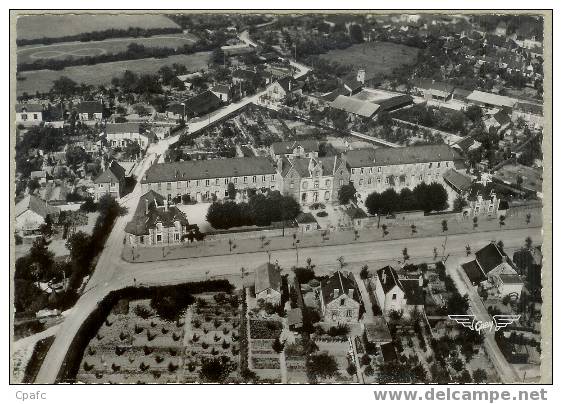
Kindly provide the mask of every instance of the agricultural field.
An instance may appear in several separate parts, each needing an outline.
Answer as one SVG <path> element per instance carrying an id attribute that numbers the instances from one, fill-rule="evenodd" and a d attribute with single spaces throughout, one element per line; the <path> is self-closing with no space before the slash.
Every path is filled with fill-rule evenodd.
<path id="1" fill-rule="evenodd" d="M 194 35 L 187 33 L 159 35 L 143 38 L 118 38 L 108 39 L 101 41 L 75 42 L 71 42 L 47 45 L 30 45 L 17 48 L 17 63 L 30 63 L 44 59 L 48 59 L 61 60 L 76 57 L 80 57 L 97 56 L 122 52 L 127 50 L 128 45 L 132 43 L 149 47 L 157 47 L 178 48 L 187 44 L 192 44 L 196 42 L 198 38 Z"/>
<path id="2" fill-rule="evenodd" d="M 33 94 L 37 91 L 41 93 L 47 92 L 51 89 L 53 82 L 62 76 L 66 76 L 78 83 L 97 86 L 110 84 L 112 78 L 121 74 L 127 69 L 138 74 L 149 73 L 154 73 L 164 66 L 176 63 L 185 65 L 190 72 L 206 69 L 211 57 L 211 52 L 199 52 L 188 55 L 176 55 L 160 59 L 152 58 L 96 64 L 92 66 L 72 66 L 59 71 L 46 70 L 23 72 L 19 75 L 16 91 L 18 97 L 24 93 Z"/>
<path id="3" fill-rule="evenodd" d="M 355 69 L 360 68 L 366 68 L 366 80 L 385 74 L 391 73 L 394 69 L 403 65 L 412 64 L 415 60 L 419 49 L 405 45 L 385 42 L 368 42 L 363 44 L 357 44 L 345 49 L 332 50 L 327 53 L 320 56 L 323 59 L 343 65 L 353 65 Z"/>
<path id="4" fill-rule="evenodd" d="M 17 35 L 18 39 L 35 39 L 44 37 L 53 38 L 76 35 L 84 33 L 114 29 L 143 28 L 141 29 L 167 28 L 180 28 L 177 24 L 164 15 L 141 14 L 131 15 L 115 14 L 117 15 L 103 14 L 95 14 L 97 15 L 84 14 L 78 15 L 74 14 L 56 15 L 42 14 L 40 15 L 30 15 L 18 17 L 16 25 Z"/>
<path id="5" fill-rule="evenodd" d="M 163 318 L 153 309 L 150 299 L 136 300 L 129 303 L 128 309 L 111 312 L 86 348 L 76 378 L 78 382 L 89 383 L 196 383 L 204 381 L 236 382 L 240 380 L 239 371 L 240 354 L 239 330 L 240 322 L 239 299 L 237 295 L 221 293 L 205 293 L 194 296 L 196 302 L 176 318 Z M 224 366 L 221 380 L 214 380 L 205 378 L 204 364 L 214 360 L 220 361 Z M 216 376 L 215 369 L 208 375 Z"/>

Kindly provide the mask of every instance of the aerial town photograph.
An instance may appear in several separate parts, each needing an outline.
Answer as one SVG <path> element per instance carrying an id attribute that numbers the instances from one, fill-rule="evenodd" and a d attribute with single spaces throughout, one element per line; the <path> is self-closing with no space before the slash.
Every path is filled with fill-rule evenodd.
<path id="1" fill-rule="evenodd" d="M 12 10 L 12 62 L 10 226 L 10 384 L 531 384 L 552 383 L 552 334 L 543 331 L 552 322 L 550 278 L 543 272 L 552 270 L 550 179 L 550 110 L 551 12 L 421 11 L 404 12 L 366 11 L 239 12 L 187 11 L 34 12 Z"/>

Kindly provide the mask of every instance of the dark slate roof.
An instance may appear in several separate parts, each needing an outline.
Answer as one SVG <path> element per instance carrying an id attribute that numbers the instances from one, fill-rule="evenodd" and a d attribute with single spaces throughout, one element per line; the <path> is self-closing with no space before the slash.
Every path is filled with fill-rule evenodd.
<path id="1" fill-rule="evenodd" d="M 212 91 L 220 93 L 224 93 L 228 94 L 230 90 L 230 89 L 227 85 L 221 84 L 217 84 L 212 87 Z"/>
<path id="2" fill-rule="evenodd" d="M 184 213 L 174 206 L 170 206 L 166 207 L 166 202 L 164 197 L 152 190 L 140 197 L 135 213 L 131 221 L 126 224 L 125 232 L 139 236 L 149 234 L 149 229 L 155 228 L 157 223 L 161 223 L 163 227 L 167 228 L 175 226 L 175 221 L 179 222 L 183 226 L 189 226 L 189 223 Z"/>
<path id="3" fill-rule="evenodd" d="M 33 104 L 29 103 L 31 104 L 16 104 L 16 111 L 17 113 L 26 112 L 30 113 L 37 112 L 41 112 L 45 109 L 44 108 L 41 104 Z"/>
<path id="4" fill-rule="evenodd" d="M 388 343 L 386 344 L 382 344 L 381 346 L 381 350 L 384 362 L 390 362 L 397 361 L 398 359 L 394 345 L 392 343 Z"/>
<path id="5" fill-rule="evenodd" d="M 381 100 L 377 100 L 375 103 L 380 106 L 379 111 L 388 111 L 413 103 L 413 98 L 409 95 L 399 95 Z"/>
<path id="6" fill-rule="evenodd" d="M 515 105 L 514 108 L 523 112 L 531 114 L 540 115 L 542 116 L 543 112 L 543 109 L 541 105 L 537 105 L 535 104 L 522 102 L 518 101 Z"/>
<path id="7" fill-rule="evenodd" d="M 466 263 L 461 265 L 468 277 L 472 283 L 477 285 L 486 280 L 486 277 L 475 260 Z"/>
<path id="8" fill-rule="evenodd" d="M 300 224 L 315 223 L 317 223 L 317 221 L 313 214 L 309 212 L 306 213 L 302 212 L 295 218 L 296 222 Z"/>
<path id="9" fill-rule="evenodd" d="M 94 181 L 95 184 L 104 183 L 110 183 L 112 182 L 117 183 L 125 178 L 125 169 L 121 166 L 114 160 L 109 164 L 107 169 L 101 173 L 99 175 Z"/>
<path id="10" fill-rule="evenodd" d="M 103 106 L 100 102 L 94 101 L 82 101 L 77 107 L 77 112 L 80 113 L 102 113 L 103 111 Z"/>
<path id="11" fill-rule="evenodd" d="M 323 95 L 321 98 L 326 101 L 331 102 L 332 102 L 340 95 L 349 95 L 349 91 L 342 87 L 339 87 L 334 90 L 328 93 Z"/>
<path id="12" fill-rule="evenodd" d="M 423 288 L 419 286 L 419 279 L 401 279 L 400 282 L 404 291 L 406 299 L 408 305 L 423 305 L 425 301 Z"/>
<path id="13" fill-rule="evenodd" d="M 500 110 L 493 116 L 496 121 L 502 126 L 503 126 L 511 122 L 511 118 L 510 117 L 505 111 L 501 110 Z"/>
<path id="14" fill-rule="evenodd" d="M 351 92 L 354 92 L 362 88 L 363 84 L 354 77 L 351 77 L 344 80 L 343 83 Z"/>
<path id="15" fill-rule="evenodd" d="M 464 137 L 464 138 L 456 143 L 455 144 L 454 146 L 456 146 L 460 148 L 461 150 L 465 152 L 469 150 L 469 148 L 476 142 L 470 137 Z"/>
<path id="16" fill-rule="evenodd" d="M 466 99 L 466 98 L 471 92 L 471 91 L 460 88 L 455 88 L 453 91 L 453 95 L 455 98 Z"/>
<path id="17" fill-rule="evenodd" d="M 316 140 L 305 140 L 301 141 L 294 141 L 274 142 L 271 147 L 275 155 L 279 155 L 284 154 L 288 154 L 292 153 L 295 148 L 299 146 L 303 148 L 306 153 L 319 151 L 319 142 Z"/>
<path id="18" fill-rule="evenodd" d="M 208 90 L 206 91 L 186 100 L 185 103 L 186 110 L 191 112 L 196 115 L 203 114 L 211 111 L 217 108 L 222 104 L 220 98 Z"/>
<path id="19" fill-rule="evenodd" d="M 385 294 L 387 293 L 397 285 L 400 289 L 400 284 L 397 272 L 391 266 L 387 266 L 382 268 L 377 271 L 377 275 L 382 287 Z"/>
<path id="20" fill-rule="evenodd" d="M 259 293 L 269 288 L 270 288 L 279 292 L 281 291 L 281 271 L 275 265 L 268 263 L 262 265 L 255 269 L 255 294 Z"/>
<path id="21" fill-rule="evenodd" d="M 377 104 L 367 101 L 361 100 L 344 95 L 338 95 L 335 100 L 330 103 L 330 107 L 341 110 L 350 113 L 368 118 L 371 117 L 379 110 L 380 106 Z"/>
<path id="22" fill-rule="evenodd" d="M 146 172 L 141 182 L 146 183 L 169 182 L 174 181 L 233 177 L 276 174 L 276 169 L 274 163 L 270 158 L 264 157 L 245 157 L 243 158 L 235 158 L 193 161 L 153 164 Z"/>
<path id="23" fill-rule="evenodd" d="M 410 164 L 456 160 L 460 160 L 462 158 L 456 150 L 447 145 L 442 144 L 438 145 L 423 145 L 395 148 L 361 149 L 352 150 L 346 153 L 348 164 L 352 167 L 381 166 L 390 165 Z"/>
<path id="24" fill-rule="evenodd" d="M 443 175 L 443 179 L 457 192 L 461 194 L 469 190 L 472 184 L 472 179 L 469 177 L 453 169 L 448 169 Z"/>
<path id="25" fill-rule="evenodd" d="M 256 75 L 257 74 L 253 71 L 244 69 L 237 69 L 232 73 L 232 77 L 241 79 L 246 80 L 253 80 Z"/>
<path id="26" fill-rule="evenodd" d="M 499 277 L 503 284 L 522 284 L 523 282 L 521 277 L 517 274 L 500 274 Z"/>
<path id="27" fill-rule="evenodd" d="M 359 302 L 357 286 L 351 274 L 348 276 L 340 271 L 336 271 L 332 276 L 326 279 L 321 282 L 321 289 L 324 301 L 326 304 L 333 301 L 335 299 L 344 294 L 348 295 L 350 289 L 353 289 L 353 296 L 351 296 L 355 301 Z M 336 297 L 334 293 L 337 288 L 339 293 Z"/>
<path id="28" fill-rule="evenodd" d="M 507 257 L 505 253 L 500 250 L 495 243 L 491 243 L 476 252 L 476 259 L 485 274 L 489 273 L 491 271 L 503 262 L 503 257 Z"/>
<path id="29" fill-rule="evenodd" d="M 291 159 L 283 157 L 281 160 L 281 172 L 283 177 L 285 177 L 291 168 L 294 168 L 297 173 L 304 178 L 308 178 L 312 176 L 309 169 L 310 158 L 300 158 L 302 157 L 291 158 Z M 322 176 L 332 175 L 340 160 L 338 156 L 327 156 L 329 157 L 314 158 L 314 160 L 322 164 Z"/>
<path id="30" fill-rule="evenodd" d="M 44 218 L 48 215 L 54 215 L 59 213 L 60 211 L 58 208 L 50 206 L 44 201 L 37 197 L 33 195 L 28 195 L 17 203 L 15 207 L 15 215 L 16 217 L 28 210 L 30 210 Z"/>
<path id="31" fill-rule="evenodd" d="M 106 126 L 106 134 L 132 133 L 140 133 L 140 124 L 132 122 L 128 122 L 124 123 L 108 123 Z"/>
<path id="32" fill-rule="evenodd" d="M 303 321 L 302 309 L 298 308 L 294 308 L 296 309 L 292 309 L 287 312 L 287 321 L 289 326 L 302 325 Z"/>

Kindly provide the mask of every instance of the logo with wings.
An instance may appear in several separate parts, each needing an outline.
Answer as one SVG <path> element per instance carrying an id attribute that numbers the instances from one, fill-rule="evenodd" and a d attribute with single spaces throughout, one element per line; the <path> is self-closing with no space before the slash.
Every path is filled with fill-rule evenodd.
<path id="1" fill-rule="evenodd" d="M 449 319 L 453 320 L 464 327 L 469 329 L 473 331 L 481 332 L 485 330 L 493 331 L 492 329 L 496 332 L 501 329 L 506 327 L 514 322 L 519 320 L 520 315 L 501 314 L 492 316 L 493 322 L 487 321 L 483 321 L 477 320 L 475 315 L 448 315 Z"/>

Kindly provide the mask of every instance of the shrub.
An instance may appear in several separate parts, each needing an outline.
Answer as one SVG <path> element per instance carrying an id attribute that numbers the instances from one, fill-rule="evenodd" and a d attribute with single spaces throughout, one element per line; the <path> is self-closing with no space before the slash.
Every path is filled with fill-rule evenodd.
<path id="1" fill-rule="evenodd" d="M 315 215 L 318 217 L 324 217 L 328 216 L 328 213 L 324 211 L 320 211 Z"/>

